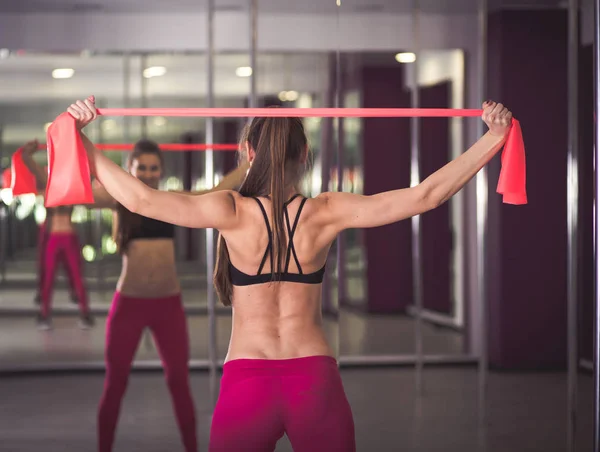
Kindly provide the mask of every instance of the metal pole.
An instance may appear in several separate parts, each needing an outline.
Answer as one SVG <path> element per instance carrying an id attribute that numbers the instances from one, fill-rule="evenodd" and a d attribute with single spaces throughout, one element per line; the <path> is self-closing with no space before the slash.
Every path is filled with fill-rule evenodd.
<path id="1" fill-rule="evenodd" d="M 146 67 L 147 57 L 145 54 L 141 56 L 141 65 L 140 69 L 141 81 L 141 108 L 147 108 L 147 95 L 148 79 L 144 77 L 144 71 Z M 141 134 L 142 138 L 147 138 L 147 117 L 141 117 Z"/>
<path id="2" fill-rule="evenodd" d="M 258 0 L 250 0 L 250 9 L 249 13 L 250 19 L 250 66 L 252 70 L 250 81 L 251 86 L 250 89 L 250 94 L 249 105 L 251 109 L 257 106 L 256 76 L 257 66 L 257 50 L 258 28 L 257 24 L 258 18 Z"/>
<path id="3" fill-rule="evenodd" d="M 335 312 L 338 312 L 345 299 L 346 280 L 345 275 L 345 262 L 344 235 L 343 231 L 338 234 L 336 250 L 337 284 L 337 292 L 338 300 Z M 341 63 L 340 38 L 340 15 L 341 3 L 336 7 L 337 35 L 336 66 L 336 78 L 335 107 L 340 108 L 343 104 L 343 93 Z M 336 151 L 337 159 L 337 184 L 336 191 L 341 192 L 343 189 L 343 172 L 344 168 L 343 149 L 344 134 L 343 125 L 343 118 L 336 118 L 337 132 L 337 147 Z"/>
<path id="4" fill-rule="evenodd" d="M 214 289 L 212 283 L 212 279 L 214 268 L 214 229 L 206 229 L 206 257 L 207 263 L 206 267 L 207 303 L 209 318 L 209 348 L 208 352 L 210 364 L 210 394 L 211 406 L 214 407 L 216 403 L 216 383 L 217 361 L 217 331 L 215 307 L 216 302 Z M 207 83 L 207 106 L 214 109 L 214 20 L 215 0 L 208 0 L 207 23 Z M 214 182 L 213 153 L 215 151 L 209 149 L 205 153 L 205 173 L 206 189 L 212 188 Z M 206 117 L 206 144 L 210 145 L 214 143 L 214 121 L 212 117 Z"/>
<path id="5" fill-rule="evenodd" d="M 600 349 L 600 292 L 599 288 L 600 272 L 600 242 L 598 239 L 598 218 L 600 206 L 600 170 L 598 166 L 600 162 L 600 123 L 598 120 L 600 113 L 600 0 L 594 0 L 594 68 L 595 74 L 594 79 L 595 83 L 594 90 L 594 105 L 595 149 L 595 192 L 594 229 L 595 235 L 594 239 L 595 269 L 595 320 L 594 343 L 594 452 L 600 452 Z"/>
<path id="6" fill-rule="evenodd" d="M 415 321 L 415 351 L 416 355 L 415 376 L 416 392 L 419 397 L 423 394 L 423 349 L 422 326 L 423 295 L 422 288 L 421 230 L 420 215 L 411 217 L 412 241 L 413 290 L 416 310 Z M 420 103 L 419 96 L 419 64 L 420 56 L 419 21 L 420 15 L 419 0 L 413 0 L 412 20 L 413 36 L 413 50 L 416 56 L 416 60 L 412 65 L 412 79 L 411 104 L 412 108 L 418 108 Z M 419 118 L 413 117 L 411 121 L 411 145 L 410 186 L 414 187 L 420 183 L 420 170 L 419 166 L 420 160 L 420 122 Z"/>
<path id="7" fill-rule="evenodd" d="M 578 243 L 577 237 L 578 229 L 578 164 L 579 160 L 578 137 L 578 55 L 579 41 L 578 0 L 569 0 L 568 25 L 568 117 L 567 205 L 568 249 L 567 275 L 568 295 L 568 314 L 567 318 L 568 344 L 567 419 L 567 452 L 575 451 L 575 442 L 577 415 L 577 383 L 578 361 L 577 332 L 578 305 L 577 301 L 578 293 L 577 281 Z"/>
<path id="8" fill-rule="evenodd" d="M 476 263 L 477 269 L 477 288 L 478 298 L 472 301 L 479 304 L 479 318 L 473 321 L 479 321 L 479 336 L 480 352 L 478 367 L 478 389 L 479 419 L 483 422 L 485 418 L 485 402 L 488 366 L 488 310 L 486 293 L 487 277 L 485 257 L 485 251 L 487 227 L 488 194 L 487 185 L 487 170 L 485 166 L 476 176 L 476 205 L 477 225 L 476 229 L 477 253 Z M 487 46 L 488 24 L 488 0 L 479 0 L 479 28 L 478 68 L 479 84 L 479 101 L 485 99 L 487 88 Z M 483 121 L 478 121 L 478 135 L 483 136 L 485 132 Z"/>
<path id="9" fill-rule="evenodd" d="M 125 54 L 123 58 L 123 99 L 125 108 L 130 108 L 131 104 L 131 58 L 129 54 Z M 125 143 L 130 143 L 131 139 L 131 119 L 128 115 L 123 118 L 123 135 Z M 126 168 L 127 162 L 127 153 L 122 153 L 121 158 L 121 163 L 123 168 Z"/>

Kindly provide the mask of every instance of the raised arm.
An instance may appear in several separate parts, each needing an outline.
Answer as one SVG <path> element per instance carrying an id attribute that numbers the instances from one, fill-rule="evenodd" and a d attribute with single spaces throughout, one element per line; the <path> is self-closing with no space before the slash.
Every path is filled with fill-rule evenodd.
<path id="1" fill-rule="evenodd" d="M 40 165 L 36 162 L 33 157 L 34 153 L 38 151 L 39 147 L 39 143 L 36 139 L 25 144 L 22 149 L 22 156 L 23 162 L 32 174 L 35 176 L 37 187 L 40 191 L 46 188 L 48 178 L 47 171 Z"/>
<path id="2" fill-rule="evenodd" d="M 226 229 L 234 226 L 237 220 L 235 204 L 238 195 L 230 191 L 221 191 L 201 196 L 192 196 L 155 190 L 129 174 L 98 150 L 84 134 L 80 132 L 94 174 L 110 196 L 130 211 L 147 217 L 186 227 Z M 78 101 L 69 107 L 68 112 L 76 119 L 79 130 L 95 119 L 97 114 L 93 98 L 89 98 L 85 101 Z"/>
<path id="3" fill-rule="evenodd" d="M 353 228 L 368 228 L 386 225 L 429 211 L 446 202 L 474 177 L 480 169 L 488 163 L 502 147 L 511 123 L 512 115 L 503 105 L 491 102 L 483 104 L 484 110 L 482 118 L 489 127 L 489 131 L 464 153 L 414 187 L 390 191 L 368 196 L 343 193 L 325 193 L 319 196 L 326 204 L 324 221 L 338 231 Z"/>

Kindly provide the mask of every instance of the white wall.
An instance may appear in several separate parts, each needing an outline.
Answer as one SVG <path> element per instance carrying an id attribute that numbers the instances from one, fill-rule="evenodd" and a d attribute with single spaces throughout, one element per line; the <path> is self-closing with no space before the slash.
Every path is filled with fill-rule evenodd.
<path id="1" fill-rule="evenodd" d="M 104 51 L 168 51 L 201 50 L 206 48 L 206 14 L 187 14 L 7 14 L 0 16 L 0 47 L 62 52 L 89 49 Z M 335 50 L 339 46 L 341 50 L 392 50 L 411 47 L 411 16 L 404 14 L 350 14 L 341 16 L 338 35 L 336 15 L 308 15 L 262 14 L 259 18 L 258 46 L 263 51 L 286 51 L 305 50 L 314 51 Z M 421 47 L 435 49 L 466 48 L 474 43 L 476 28 L 475 14 L 443 16 L 439 15 L 424 15 L 421 19 Z M 234 51 L 247 50 L 249 46 L 249 21 L 247 15 L 242 13 L 218 13 L 215 18 L 215 44 L 218 51 Z"/>

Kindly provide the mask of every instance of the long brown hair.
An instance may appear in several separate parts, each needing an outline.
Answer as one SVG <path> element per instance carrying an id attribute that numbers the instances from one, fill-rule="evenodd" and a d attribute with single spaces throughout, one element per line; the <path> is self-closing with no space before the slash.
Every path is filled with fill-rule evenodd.
<path id="1" fill-rule="evenodd" d="M 133 230 L 141 225 L 141 217 L 129 211 L 122 205 L 118 203 L 116 209 L 118 221 L 116 230 L 114 232 L 114 239 L 120 253 L 122 254 L 126 252 L 131 236 Z M 147 154 L 151 154 L 156 155 L 159 159 L 161 164 L 161 168 L 164 169 L 164 158 L 157 143 L 151 140 L 143 139 L 135 143 L 133 151 L 128 155 L 127 166 L 128 170 L 131 170 L 133 161 L 137 159 L 142 155 Z"/>
<path id="2" fill-rule="evenodd" d="M 307 155 L 307 140 L 302 122 L 299 118 L 285 118 L 256 118 L 244 128 L 240 142 L 240 154 L 248 153 L 247 144 L 256 154 L 247 176 L 239 191 L 241 195 L 248 197 L 270 196 L 272 207 L 272 253 L 274 265 L 271 269 L 272 281 L 276 280 L 278 275 L 282 273 L 287 244 L 284 226 L 284 207 L 286 190 L 299 184 L 304 172 Z M 217 260 L 214 275 L 214 284 L 220 300 L 225 306 L 231 306 L 233 289 L 230 277 L 229 268 L 230 261 L 226 243 L 221 234 L 218 241 Z"/>

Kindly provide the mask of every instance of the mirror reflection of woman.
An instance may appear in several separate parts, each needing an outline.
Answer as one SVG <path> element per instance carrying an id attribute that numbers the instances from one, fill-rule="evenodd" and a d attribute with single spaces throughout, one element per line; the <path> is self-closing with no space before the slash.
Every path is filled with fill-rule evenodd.
<path id="1" fill-rule="evenodd" d="M 155 190 L 132 177 L 111 161 L 81 134 L 96 175 L 115 199 L 138 214 L 188 227 L 217 229 L 220 233 L 218 261 L 214 280 L 221 302 L 232 307 L 233 323 L 229 348 L 223 371 L 218 402 L 213 415 L 209 450 L 213 452 L 254 451 L 274 451 L 278 440 L 286 433 L 295 452 L 355 452 L 354 424 L 335 358 L 323 331 L 321 313 L 321 287 L 328 251 L 339 233 L 349 228 L 372 228 L 400 221 L 436 208 L 458 192 L 502 147 L 511 124 L 511 114 L 502 104 L 484 103 L 483 119 L 490 128 L 470 149 L 414 187 L 365 196 L 346 193 L 324 193 L 310 200 L 297 193 L 308 156 L 307 136 L 299 118 L 255 118 L 243 134 L 243 149 L 251 167 L 239 192 L 225 191 L 194 197 Z M 92 98 L 71 105 L 68 110 L 81 128 L 97 117 Z"/>
<path id="2" fill-rule="evenodd" d="M 112 450 L 122 400 L 125 393 L 132 363 L 143 332 L 147 327 L 151 331 L 163 364 L 165 376 L 172 400 L 181 436 L 186 452 L 197 451 L 196 421 L 195 410 L 189 385 L 189 338 L 180 285 L 176 267 L 174 238 L 175 232 L 171 219 L 156 220 L 130 211 L 117 201 L 100 185 L 94 182 L 95 207 L 113 208 L 113 234 L 122 258 L 122 268 L 107 320 L 105 357 L 106 369 L 105 385 L 98 411 L 98 452 L 108 452 Z M 143 139 L 137 142 L 128 157 L 127 168 L 131 177 L 152 190 L 158 190 L 164 167 L 163 155 L 155 141 Z M 226 176 L 213 191 L 234 189 L 242 182 L 245 171 L 242 167 Z M 204 192 L 179 195 L 192 197 Z"/>
<path id="3" fill-rule="evenodd" d="M 83 262 L 81 254 L 81 248 L 77 234 L 71 219 L 73 210 L 73 206 L 61 206 L 46 209 L 46 218 L 40 230 L 38 248 L 38 279 L 39 283 L 38 288 L 40 303 L 40 312 L 37 320 L 38 330 L 48 330 L 52 328 L 51 315 L 51 308 L 56 272 L 60 263 L 64 264 L 71 289 L 71 299 L 75 298 L 79 304 L 80 312 L 79 326 L 83 329 L 87 329 L 93 326 L 94 322 L 90 313 L 87 292 L 83 278 Z M 22 156 L 25 165 L 34 174 L 39 192 L 45 190 L 48 177 L 47 171 L 33 159 L 33 155 L 39 148 L 38 141 L 30 141 L 23 147 Z"/>

